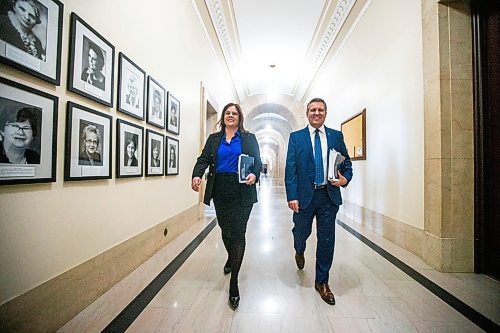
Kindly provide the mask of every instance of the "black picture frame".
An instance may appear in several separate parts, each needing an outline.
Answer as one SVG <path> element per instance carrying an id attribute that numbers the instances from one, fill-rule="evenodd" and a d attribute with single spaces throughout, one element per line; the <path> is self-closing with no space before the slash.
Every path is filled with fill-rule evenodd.
<path id="1" fill-rule="evenodd" d="M 147 129 L 146 132 L 146 159 L 145 163 L 146 167 L 146 176 L 163 176 L 165 172 L 165 160 L 164 158 L 165 136 L 160 133 Z"/>
<path id="2" fill-rule="evenodd" d="M 70 101 L 68 101 L 67 106 L 66 131 L 65 144 L 65 158 L 64 181 L 70 181 L 108 179 L 112 179 L 112 118 L 111 116 Z"/>
<path id="3" fill-rule="evenodd" d="M 178 135 L 180 131 L 180 102 L 173 96 L 171 92 L 168 92 L 167 113 L 168 113 L 167 118 L 167 131 L 171 133 L 176 134 Z"/>
<path id="4" fill-rule="evenodd" d="M 147 111 L 147 122 L 159 128 L 165 128 L 166 108 L 166 104 L 167 94 L 166 90 L 160 83 L 150 76 L 148 76 L 148 88 Z"/>
<path id="5" fill-rule="evenodd" d="M 70 53 L 70 59 L 68 63 L 68 89 L 71 91 L 107 106 L 113 107 L 114 75 L 114 56 L 115 50 L 114 46 L 75 13 L 71 12 L 71 33 L 69 55 Z"/>
<path id="6" fill-rule="evenodd" d="M 124 54 L 120 51 L 119 56 L 118 84 L 117 101 L 117 110 L 124 113 L 141 120 L 145 120 L 146 98 L 146 72 Z"/>
<path id="7" fill-rule="evenodd" d="M 0 185 L 56 182 L 57 135 L 58 109 L 59 98 L 46 93 L 4 78 L 0 78 Z M 24 142 L 25 148 L 23 156 L 19 163 L 12 162 L 4 143 L 9 141 L 9 135 L 13 141 L 20 142 L 19 136 L 25 137 Z M 20 122 L 19 118 L 27 120 Z M 12 137 L 15 132 L 18 136 Z M 29 124 L 21 124 L 26 122 Z"/>
<path id="8" fill-rule="evenodd" d="M 35 13 L 38 13 L 38 21 L 31 30 L 31 33 L 34 38 L 31 48 L 26 47 L 18 31 L 14 28 L 8 15 L 10 15 L 15 19 L 16 16 L 10 7 L 10 1 L 4 1 L 0 9 L 0 62 L 24 72 L 56 85 L 60 85 L 61 65 L 61 51 L 63 27 L 63 20 L 64 6 L 59 0 L 37 0 L 33 2 L 37 7 Z M 31 4 L 29 9 L 33 8 Z M 8 14 L 9 10 L 12 14 Z"/>
<path id="9" fill-rule="evenodd" d="M 144 128 L 140 126 L 121 119 L 117 119 L 117 128 L 116 147 L 117 151 L 116 156 L 116 177 L 118 178 L 143 177 L 143 156 Z M 132 158 L 128 158 L 128 151 L 130 143 L 134 143 L 135 148 L 132 152 Z"/>
<path id="10" fill-rule="evenodd" d="M 179 140 L 168 136 L 166 136 L 165 157 L 166 175 L 179 175 L 179 152 L 180 154 L 179 145 Z"/>

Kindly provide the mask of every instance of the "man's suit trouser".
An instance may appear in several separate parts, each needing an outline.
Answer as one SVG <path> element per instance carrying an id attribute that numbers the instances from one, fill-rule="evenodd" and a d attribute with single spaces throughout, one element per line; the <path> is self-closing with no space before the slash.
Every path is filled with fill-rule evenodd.
<path id="1" fill-rule="evenodd" d="M 332 265 L 335 241 L 335 221 L 339 206 L 333 203 L 330 199 L 326 188 L 325 189 L 315 190 L 311 202 L 308 207 L 301 207 L 298 213 L 293 213 L 293 218 L 294 226 L 292 230 L 294 238 L 294 246 L 296 253 L 303 254 L 306 248 L 306 241 L 311 234 L 313 218 L 316 217 L 317 238 L 316 261 L 316 272 L 315 283 L 328 283 L 329 277 L 329 271 Z"/>

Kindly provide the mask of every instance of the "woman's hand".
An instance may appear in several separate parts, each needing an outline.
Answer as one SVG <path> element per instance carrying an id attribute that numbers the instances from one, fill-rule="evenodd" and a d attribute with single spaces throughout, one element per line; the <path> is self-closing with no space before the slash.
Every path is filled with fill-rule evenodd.
<path id="1" fill-rule="evenodd" d="M 251 173 L 245 178 L 246 182 L 247 185 L 251 185 L 255 184 L 256 180 L 256 176 L 252 173 Z"/>
<path id="2" fill-rule="evenodd" d="M 199 192 L 201 183 L 201 178 L 199 177 L 194 177 L 192 180 L 191 186 L 194 191 Z"/>

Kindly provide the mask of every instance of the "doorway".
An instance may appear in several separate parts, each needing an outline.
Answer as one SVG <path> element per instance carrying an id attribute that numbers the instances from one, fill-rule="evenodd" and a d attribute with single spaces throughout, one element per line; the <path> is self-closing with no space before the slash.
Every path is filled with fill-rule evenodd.
<path id="1" fill-rule="evenodd" d="M 500 3 L 491 1 L 478 1 L 472 3 L 474 71 L 474 87 L 475 177 L 475 236 L 475 252 L 474 256 L 476 273 L 486 274 L 500 280 L 500 210 L 498 206 L 500 199 L 500 92 Z"/>

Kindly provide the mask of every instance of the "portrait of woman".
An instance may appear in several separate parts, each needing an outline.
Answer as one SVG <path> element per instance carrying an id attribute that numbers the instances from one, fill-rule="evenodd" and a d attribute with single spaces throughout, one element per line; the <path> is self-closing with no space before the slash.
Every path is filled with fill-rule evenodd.
<path id="1" fill-rule="evenodd" d="M 151 155 L 151 166 L 154 167 L 159 167 L 161 166 L 160 161 L 160 156 L 159 143 L 153 145 Z"/>
<path id="2" fill-rule="evenodd" d="M 88 45 L 88 51 L 83 54 L 84 59 L 83 59 L 82 63 L 87 65 L 82 72 L 81 76 L 81 80 L 98 88 L 104 91 L 105 87 L 105 77 L 102 71 L 105 63 L 105 57 L 102 49 L 96 44 L 89 39 L 83 35 L 84 43 L 84 50 L 86 45 Z"/>
<path id="3" fill-rule="evenodd" d="M 137 144 L 138 140 L 138 136 L 134 134 L 130 133 L 126 133 L 125 148 L 126 155 L 124 160 L 125 166 L 138 166 L 138 161 L 136 157 Z"/>
<path id="4" fill-rule="evenodd" d="M 96 126 L 88 124 L 90 125 L 85 126 L 82 132 L 81 144 L 82 148 L 79 155 L 78 165 L 94 165 L 101 166 L 102 164 L 101 155 L 99 151 L 100 138 L 101 136 L 99 129 Z"/>
<path id="5" fill-rule="evenodd" d="M 46 38 L 46 31 L 37 35 L 34 31 L 35 27 L 41 24 L 41 6 L 38 1 L 32 0 L 9 0 L 5 2 L 7 6 L 0 16 L 0 39 L 38 59 L 45 60 L 45 50 L 40 39 L 40 34 Z"/>
<path id="6" fill-rule="evenodd" d="M 176 158 L 176 149 L 175 145 L 170 145 L 169 154 L 169 167 L 172 168 L 176 168 L 177 163 Z"/>
<path id="7" fill-rule="evenodd" d="M 2 122 L 0 128 L 0 142 L 1 146 L 0 155 L 0 163 L 19 164 L 40 164 L 40 153 L 31 147 L 34 138 L 39 134 L 38 132 L 41 125 L 41 111 L 33 107 L 26 107 L 14 112 L 2 112 Z"/>

